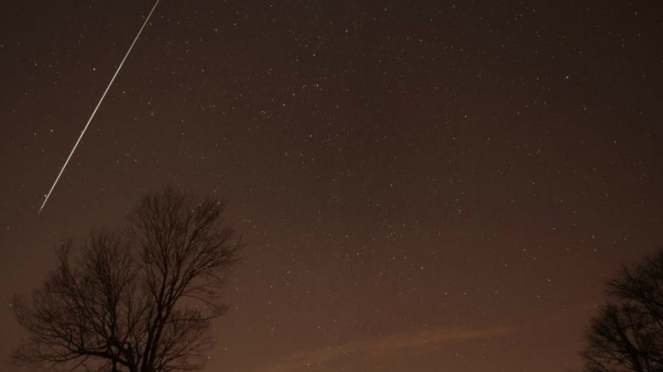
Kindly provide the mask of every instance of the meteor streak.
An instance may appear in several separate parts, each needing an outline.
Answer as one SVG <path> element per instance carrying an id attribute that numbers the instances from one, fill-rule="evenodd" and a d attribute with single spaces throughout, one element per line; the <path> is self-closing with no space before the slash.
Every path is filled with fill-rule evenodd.
<path id="1" fill-rule="evenodd" d="M 137 34 L 124 57 L 118 67 L 110 82 L 88 120 L 85 126 L 66 160 L 54 182 L 48 193 L 38 212 L 40 214 L 68 164 L 80 142 L 99 108 L 127 58 L 140 36 L 142 32 L 160 1 L 161 0 L 156 0 L 154 5 Z"/>

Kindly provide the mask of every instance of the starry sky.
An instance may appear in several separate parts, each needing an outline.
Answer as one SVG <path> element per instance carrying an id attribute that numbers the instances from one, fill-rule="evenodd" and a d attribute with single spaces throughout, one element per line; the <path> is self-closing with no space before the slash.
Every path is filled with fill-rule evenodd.
<path id="1" fill-rule="evenodd" d="M 0 322 L 0 370 L 12 370 L 7 357 L 22 335 L 7 306 L 12 295 L 35 288 L 54 265 L 54 247 L 69 236 L 82 241 L 92 227 L 121 226 L 127 212 L 142 193 L 168 184 L 189 192 L 228 199 L 227 217 L 246 240 L 242 263 L 224 290 L 231 310 L 214 324 L 215 345 L 205 371 L 265 372 L 336 371 L 432 372 L 573 371 L 581 366 L 578 354 L 587 321 L 604 300 L 602 283 L 620 267 L 662 247 L 663 210 L 663 5 L 658 1 L 577 0 L 337 1 L 162 0 L 115 82 L 43 212 L 37 214 L 44 197 L 152 5 L 148 0 L 78 1 L 2 1 L 0 16 Z"/>

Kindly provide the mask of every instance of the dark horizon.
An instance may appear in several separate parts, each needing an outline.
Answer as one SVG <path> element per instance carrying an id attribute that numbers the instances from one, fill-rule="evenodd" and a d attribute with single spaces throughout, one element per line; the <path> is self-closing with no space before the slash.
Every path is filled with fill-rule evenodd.
<path id="1" fill-rule="evenodd" d="M 492 2 L 488 1 L 337 2 L 309 1 L 275 3 L 203 0 L 195 2 L 161 0 L 41 214 L 36 214 L 63 163 L 153 4 L 152 0 L 93 3 L 36 1 L 4 3 L 0 17 L 0 68 L 3 84 L 0 100 L 0 195 L 0 370 L 14 370 L 7 357 L 22 335 L 8 307 L 12 295 L 36 288 L 55 265 L 54 246 L 69 237 L 82 242 L 93 227 L 122 227 L 125 215 L 142 193 L 168 185 L 200 195 L 214 195 L 228 200 L 227 217 L 248 243 L 225 291 L 230 311 L 214 323 L 215 346 L 204 372 L 232 369 L 238 372 L 357 371 L 551 372 L 580 370 L 583 335 L 590 318 L 605 301 L 604 284 L 622 266 L 663 249 L 663 124 L 663 6 L 655 2 L 573 1 Z"/>

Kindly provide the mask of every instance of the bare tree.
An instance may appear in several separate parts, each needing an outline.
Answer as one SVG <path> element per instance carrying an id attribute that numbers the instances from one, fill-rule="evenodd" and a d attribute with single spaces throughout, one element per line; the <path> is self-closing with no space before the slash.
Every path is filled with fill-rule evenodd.
<path id="1" fill-rule="evenodd" d="M 226 275 L 236 262 L 236 253 L 241 243 L 230 226 L 222 226 L 221 217 L 225 204 L 215 199 L 199 200 L 167 188 L 164 192 L 145 195 L 130 214 L 127 229 L 121 233 L 109 232 L 93 232 L 77 258 L 72 258 L 71 243 L 62 244 L 58 251 L 58 266 L 47 278 L 43 286 L 26 298 L 17 296 L 12 304 L 16 317 L 30 336 L 13 353 L 14 362 L 55 370 L 157 372 L 199 370 L 207 359 L 205 352 L 211 347 L 208 332 L 211 320 L 222 315 L 226 309 L 220 298 L 220 287 Z"/>
<path id="2" fill-rule="evenodd" d="M 593 319 L 587 333 L 587 346 L 581 354 L 586 363 L 586 372 L 663 372 L 663 252 L 654 256 L 646 259 L 636 266 L 623 268 L 619 275 L 608 281 L 608 289 L 609 301 Z"/>

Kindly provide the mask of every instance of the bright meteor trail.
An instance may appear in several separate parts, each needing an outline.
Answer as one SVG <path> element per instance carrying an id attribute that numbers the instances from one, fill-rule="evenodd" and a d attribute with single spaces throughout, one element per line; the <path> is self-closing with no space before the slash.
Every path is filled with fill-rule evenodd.
<path id="1" fill-rule="evenodd" d="M 75 151 L 104 99 L 118 74 L 144 29 L 157 6 L 160 0 L 156 0 L 154 5 L 132 43 L 117 69 L 111 80 L 92 113 L 65 162 L 60 171 L 48 193 L 45 197 L 45 199 L 40 208 L 38 214 L 42 211 L 50 196 L 58 182 Z"/>

